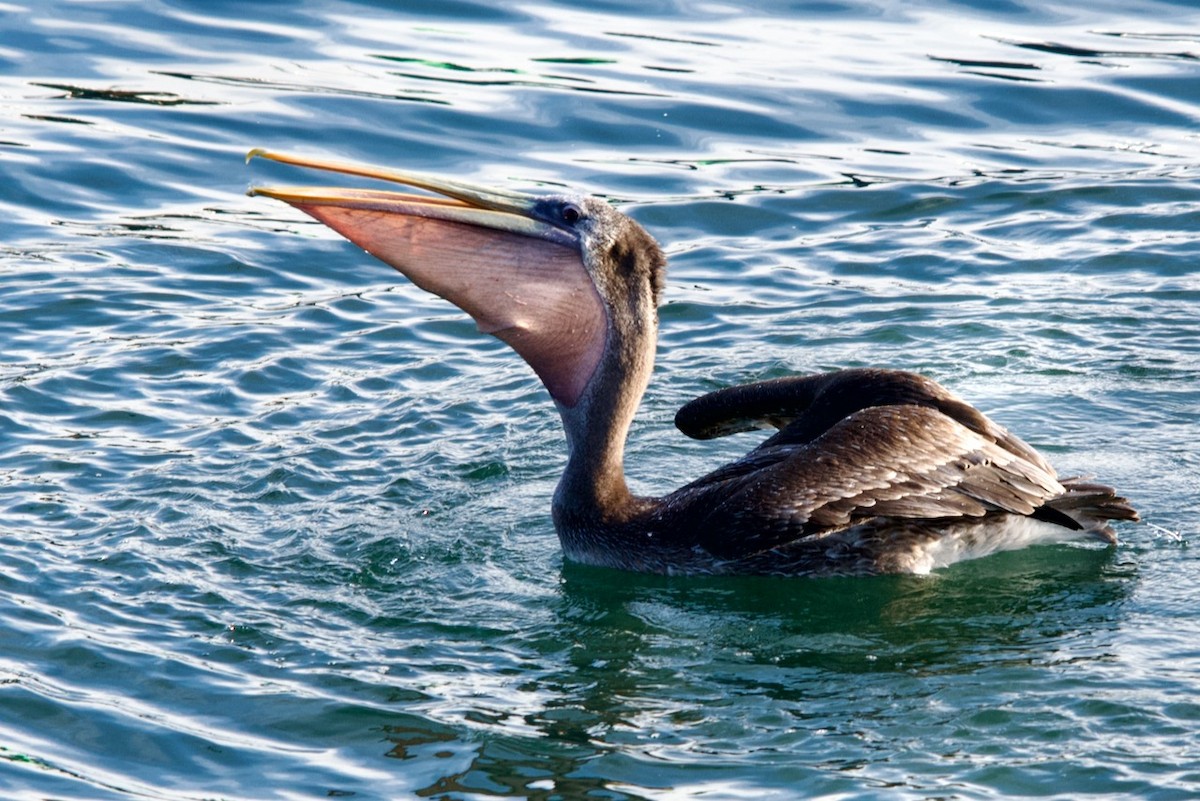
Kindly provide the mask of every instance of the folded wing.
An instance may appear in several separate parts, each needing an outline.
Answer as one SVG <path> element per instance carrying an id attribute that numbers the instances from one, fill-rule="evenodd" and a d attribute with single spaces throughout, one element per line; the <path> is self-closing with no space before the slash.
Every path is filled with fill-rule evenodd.
<path id="1" fill-rule="evenodd" d="M 1078 530 L 1078 522 L 1044 505 L 1065 492 L 1054 471 L 1033 449 L 932 381 L 897 371 L 855 370 L 752 384 L 712 393 L 684 406 L 677 417 L 679 428 L 694 436 L 709 437 L 769 426 L 780 430 L 743 459 L 726 466 L 667 497 L 668 506 L 692 506 L 691 522 L 702 547 L 722 559 L 741 558 L 800 539 L 829 533 L 874 518 L 940 521 L 978 517 L 997 512 L 1032 516 Z"/>

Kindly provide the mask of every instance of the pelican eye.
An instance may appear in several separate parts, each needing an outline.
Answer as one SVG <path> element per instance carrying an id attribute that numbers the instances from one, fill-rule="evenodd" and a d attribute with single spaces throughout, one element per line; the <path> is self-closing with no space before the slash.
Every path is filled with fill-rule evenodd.
<path id="1" fill-rule="evenodd" d="M 560 217 L 563 222 L 569 225 L 573 225 L 580 221 L 584 216 L 583 211 L 577 204 L 566 202 L 561 207 L 559 211 Z"/>

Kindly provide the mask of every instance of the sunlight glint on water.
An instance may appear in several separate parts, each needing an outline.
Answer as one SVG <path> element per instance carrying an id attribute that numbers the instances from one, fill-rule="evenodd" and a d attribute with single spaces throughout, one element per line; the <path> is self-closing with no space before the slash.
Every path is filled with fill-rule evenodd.
<path id="1" fill-rule="evenodd" d="M 294 4 L 80 3 L 0 3 L 0 618 L 0 795 L 6 798 L 706 798 L 1083 796 L 1188 799 L 1200 793 L 1196 564 L 1187 546 L 1195 531 L 1200 355 L 1196 161 L 1200 17 L 1189 3 L 1010 4 L 795 4 L 787 10 L 630 4 Z M 921 370 L 1037 445 L 1064 474 L 1093 473 L 1128 493 L 1152 525 L 1124 528 L 1116 550 L 1058 547 L 1001 555 L 923 577 L 817 581 L 677 579 L 619 574 L 562 563 L 548 511 L 565 452 L 556 414 L 529 369 L 460 314 L 294 212 L 243 194 L 248 184 L 296 180 L 294 172 L 241 159 L 254 146 L 405 167 L 522 189 L 568 186 L 610 196 L 661 240 L 673 259 L 656 373 L 629 442 L 630 480 L 640 492 L 663 492 L 749 449 L 753 439 L 688 442 L 670 424 L 678 405 L 717 386 L 862 364 Z"/>

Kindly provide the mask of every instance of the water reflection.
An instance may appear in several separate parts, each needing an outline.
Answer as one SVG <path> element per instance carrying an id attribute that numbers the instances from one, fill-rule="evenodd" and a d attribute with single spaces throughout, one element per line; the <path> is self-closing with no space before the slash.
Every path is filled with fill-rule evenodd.
<path id="1" fill-rule="evenodd" d="M 95 89 L 72 85 L 50 83 L 32 82 L 30 85 L 62 91 L 56 99 L 66 99 L 95 100 L 128 103 L 134 103 L 158 106 L 209 105 L 221 105 L 216 101 L 187 99 L 170 92 L 139 91 L 112 89 Z"/>
<path id="2" fill-rule="evenodd" d="M 717 385 L 862 362 L 932 371 L 1071 466 L 1095 470 L 1129 488 L 1163 525 L 1188 532 L 1196 486 L 1196 20 L 1184 3 L 1108 2 L 1086 12 L 1052 3 L 794 4 L 785 16 L 726 6 L 421 3 L 333 0 L 293 4 L 77 2 L 0 3 L 0 159 L 5 163 L 0 442 L 3 536 L 0 785 L 42 797 L 653 797 L 676 787 L 717 796 L 1014 795 L 1082 787 L 1103 794 L 1194 796 L 1195 656 L 1194 558 L 1173 543 L 1102 552 L 1061 549 L 995 557 L 922 580 L 662 579 L 561 565 L 544 506 L 562 462 L 561 435 L 534 378 L 452 312 L 421 300 L 352 249 L 245 198 L 244 149 L 262 143 L 509 184 L 565 184 L 626 200 L 675 256 L 655 387 L 634 440 L 636 479 L 652 492 L 677 471 L 699 474 L 720 456 L 677 444 L 668 424 L 677 402 Z"/>
<path id="3" fill-rule="evenodd" d="M 469 676 L 460 683 L 463 732 L 423 723 L 388 728 L 389 755 L 408 760 L 422 757 L 424 771 L 445 768 L 416 794 L 469 793 L 487 797 L 578 797 L 592 791 L 618 798 L 654 797 L 654 776 L 664 789 L 686 779 L 674 771 L 696 757 L 767 752 L 784 753 L 814 786 L 866 767 L 862 747 L 886 749 L 890 730 L 944 725 L 932 708 L 995 670 L 1111 661 L 1122 608 L 1136 582 L 1132 569 L 1113 550 L 1057 546 L 991 557 L 930 577 L 795 580 L 751 578 L 674 579 L 565 564 L 552 622 L 529 633 L 526 642 L 541 642 L 536 668 L 529 664 L 510 680 L 527 705 L 523 711 L 497 709 L 493 702 L 471 709 Z M 624 770 L 640 776 L 638 791 L 610 778 Z M 1025 725 L 1019 714 L 1006 714 L 1017 725 Z"/>
<path id="4" fill-rule="evenodd" d="M 1043 633 L 1114 627 L 1110 613 L 1130 591 L 1129 576 L 1115 582 L 1115 551 L 1102 548 L 1038 548 L 1027 554 L 1003 554 L 928 577 L 886 576 L 865 581 L 839 578 L 805 581 L 746 578 L 678 579 L 638 576 L 615 580 L 603 570 L 564 564 L 562 618 L 572 641 L 587 643 L 596 664 L 630 666 L 638 662 L 641 646 L 653 650 L 656 637 L 735 654 L 746 662 L 851 674 L 894 670 L 931 672 L 969 670 L 961 657 L 970 652 L 976 665 L 1028 645 L 1032 650 L 1019 658 L 1036 660 L 1042 647 L 1056 647 Z"/>

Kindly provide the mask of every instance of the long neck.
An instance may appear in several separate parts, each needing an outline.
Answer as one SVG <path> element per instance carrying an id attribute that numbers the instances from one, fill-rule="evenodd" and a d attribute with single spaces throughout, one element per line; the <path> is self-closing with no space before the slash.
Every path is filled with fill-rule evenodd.
<path id="1" fill-rule="evenodd" d="M 568 541 L 581 532 L 594 539 L 599 533 L 628 520 L 640 505 L 630 492 L 625 479 L 623 459 L 627 434 L 652 372 L 656 337 L 656 320 L 643 324 L 610 330 L 604 356 L 579 403 L 573 408 L 559 407 L 568 445 L 568 462 L 555 494 L 553 507 L 555 522 L 565 547 L 570 551 L 572 543 Z"/>
<path id="2" fill-rule="evenodd" d="M 600 202 L 592 202 L 587 208 L 594 221 L 582 250 L 583 260 L 603 305 L 607 325 L 601 359 L 574 407 L 559 406 L 568 446 L 568 463 L 556 491 L 553 504 L 554 521 L 564 551 L 572 560 L 634 568 L 643 548 L 634 540 L 649 533 L 643 518 L 654 506 L 653 499 L 633 497 L 627 485 L 624 472 L 625 439 L 652 372 L 658 327 L 657 307 L 667 263 L 659 245 L 639 225 Z"/>

